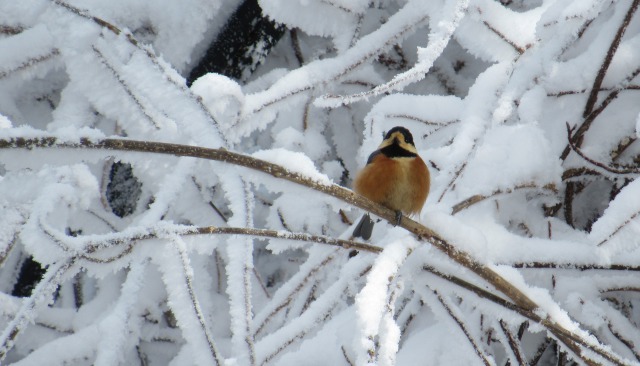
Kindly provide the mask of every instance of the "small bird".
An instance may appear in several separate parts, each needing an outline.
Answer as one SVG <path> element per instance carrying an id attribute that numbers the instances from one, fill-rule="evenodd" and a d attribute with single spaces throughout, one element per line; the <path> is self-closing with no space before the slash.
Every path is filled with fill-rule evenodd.
<path id="1" fill-rule="evenodd" d="M 427 166 L 417 153 L 412 136 L 409 130 L 401 126 L 397 126 L 388 131 L 378 149 L 369 156 L 366 166 L 357 174 L 353 184 L 354 191 L 376 202 L 396 211 L 396 225 L 400 223 L 403 213 L 407 215 L 418 214 L 424 205 L 429 192 L 430 182 L 430 175 Z M 361 237 L 366 240 L 370 238 L 374 224 L 369 215 L 365 214 L 353 231 L 353 237 Z"/>

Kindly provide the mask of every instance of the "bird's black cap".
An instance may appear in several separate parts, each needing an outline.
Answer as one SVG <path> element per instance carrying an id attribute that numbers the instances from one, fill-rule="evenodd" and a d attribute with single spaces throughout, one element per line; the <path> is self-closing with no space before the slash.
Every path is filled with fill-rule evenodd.
<path id="1" fill-rule="evenodd" d="M 387 132 L 384 138 L 385 140 L 389 138 L 394 132 L 400 132 L 404 137 L 405 142 L 407 143 L 415 146 L 414 143 L 413 137 L 409 130 L 405 128 L 400 126 L 396 126 Z"/>

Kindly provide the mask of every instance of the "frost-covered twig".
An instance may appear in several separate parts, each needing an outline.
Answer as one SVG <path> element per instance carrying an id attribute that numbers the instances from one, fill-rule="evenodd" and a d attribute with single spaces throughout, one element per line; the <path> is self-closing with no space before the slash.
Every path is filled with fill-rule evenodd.
<path id="1" fill-rule="evenodd" d="M 398 284 L 396 279 L 401 266 L 415 247 L 415 242 L 409 241 L 397 241 L 387 245 L 385 249 L 375 261 L 368 275 L 366 284 L 356 297 L 355 304 L 357 310 L 359 330 L 356 335 L 355 344 L 359 351 L 356 360 L 358 364 L 375 363 L 389 365 L 394 363 L 400 335 L 399 329 L 390 315 L 393 311 Z M 375 339 L 379 339 L 380 344 L 376 344 Z"/>
<path id="2" fill-rule="evenodd" d="M 517 53 L 522 54 L 524 53 L 527 47 L 523 47 L 518 45 L 513 41 L 507 38 L 507 36 L 498 30 L 485 20 L 482 20 L 483 24 L 492 32 L 498 36 L 500 38 L 506 43 L 510 45 Z"/>
<path id="3" fill-rule="evenodd" d="M 226 251 L 228 256 L 227 271 L 227 293 L 229 297 L 232 337 L 232 341 L 236 356 L 240 363 L 254 365 L 256 364 L 256 360 L 253 327 L 253 308 L 251 296 L 251 275 L 253 268 L 253 239 L 248 237 L 243 237 L 236 246 L 228 247 Z M 248 183 L 236 175 L 230 178 L 235 181 L 229 183 L 229 177 L 223 178 L 223 186 L 230 196 L 241 196 L 243 200 L 237 200 L 236 205 L 232 204 L 233 216 L 230 220 L 230 224 L 238 224 L 248 227 L 253 227 L 253 213 L 254 199 Z"/>
<path id="4" fill-rule="evenodd" d="M 335 259 L 335 250 L 319 258 L 314 258 L 315 263 L 306 262 L 303 267 L 298 271 L 294 277 L 278 290 L 266 307 L 259 313 L 255 316 L 255 323 L 258 324 L 255 328 L 255 337 L 259 334 L 273 317 L 288 306 L 293 300 L 294 296 L 300 292 L 308 282 L 314 276 L 323 268 Z"/>
<path id="5" fill-rule="evenodd" d="M 24 27 L 20 26 L 12 25 L 6 25 L 2 24 L 1 26 L 0 24 L 0 34 L 9 35 L 15 35 L 20 33 L 24 31 Z"/>
<path id="6" fill-rule="evenodd" d="M 282 78 L 270 88 L 262 92 L 250 95 L 244 115 L 249 116 L 255 114 L 276 103 L 309 90 L 318 85 L 323 85 L 339 79 L 378 55 L 389 47 L 399 42 L 427 20 L 428 16 L 420 5 L 420 1 L 411 1 L 395 14 L 379 29 L 363 37 L 352 47 L 346 51 L 337 59 L 329 59 L 312 62 L 290 73 Z"/>
<path id="7" fill-rule="evenodd" d="M 526 366 L 527 364 L 523 354 L 522 348 L 519 341 L 508 328 L 508 324 L 504 320 L 500 319 L 499 324 L 502 331 L 507 339 L 507 342 L 512 353 L 516 360 L 520 366 Z"/>
<path id="8" fill-rule="evenodd" d="M 568 143 L 569 147 L 581 157 L 585 160 L 593 165 L 605 170 L 605 171 L 616 174 L 640 174 L 640 169 L 634 166 L 629 166 L 621 169 L 612 167 L 600 162 L 593 159 L 589 157 L 580 150 L 576 143 L 576 138 L 573 134 L 573 130 L 568 123 L 566 125 L 567 129 L 568 139 Z"/>
<path id="9" fill-rule="evenodd" d="M 330 318 L 335 309 L 341 302 L 341 298 L 353 284 L 353 282 L 360 278 L 365 271 L 371 266 L 372 258 L 357 256 L 351 260 L 341 269 L 340 274 L 335 282 L 317 299 L 309 306 L 308 310 L 282 327 L 261 339 L 256 345 L 257 354 L 261 360 L 260 364 L 263 365 L 273 359 L 285 349 L 295 342 L 303 337 L 320 324 Z"/>
<path id="10" fill-rule="evenodd" d="M 92 21 L 99 26 L 107 29 L 116 35 L 124 34 L 125 38 L 128 42 L 139 50 L 145 53 L 148 58 L 156 68 L 162 72 L 166 80 L 170 82 L 182 92 L 189 97 L 190 100 L 195 103 L 208 121 L 214 126 L 218 136 L 223 143 L 223 146 L 229 146 L 229 142 L 224 134 L 222 134 L 219 124 L 204 104 L 201 98 L 197 97 L 184 83 L 184 79 L 180 78 L 174 70 L 168 68 L 168 66 L 165 62 L 160 60 L 152 49 L 140 43 L 131 32 L 122 30 L 113 24 L 105 20 L 90 13 L 86 10 L 80 9 L 61 0 L 50 0 L 55 4 L 81 17 Z"/>
<path id="11" fill-rule="evenodd" d="M 57 289 L 63 277 L 71 268 L 75 264 L 76 259 L 71 257 L 65 260 L 50 265 L 45 274 L 38 284 L 33 290 L 31 296 L 23 301 L 22 305 L 14 317 L 0 335 L 0 362 L 4 359 L 13 346 L 16 338 L 27 324 L 30 321 L 34 318 L 37 307 L 52 301 L 53 295 Z"/>
<path id="12" fill-rule="evenodd" d="M 166 247 L 174 249 L 173 253 L 160 252 L 153 259 L 159 266 L 168 292 L 169 304 L 183 332 L 185 339 L 192 345 L 195 352 L 193 358 L 196 364 L 214 364 L 220 366 L 225 364 L 214 339 L 194 289 L 193 278 L 194 274 L 184 241 L 177 235 L 169 233 L 165 237 L 171 241 Z"/>
<path id="13" fill-rule="evenodd" d="M 590 365 L 594 365 L 591 357 L 580 351 L 580 347 L 587 349 L 602 357 L 615 365 L 631 365 L 631 364 L 604 346 L 569 331 L 559 324 L 548 318 L 541 318 L 537 312 L 525 309 L 490 292 L 471 283 L 457 277 L 440 272 L 429 266 L 424 266 L 423 269 L 433 274 L 459 286 L 475 294 L 480 297 L 490 301 L 544 326 L 579 357 L 584 362 Z"/>
<path id="14" fill-rule="evenodd" d="M 161 125 L 152 115 L 148 110 L 150 107 L 144 105 L 141 100 L 140 97 L 136 96 L 132 89 L 128 84 L 126 80 L 115 68 L 109 61 L 101 51 L 94 45 L 92 48 L 95 53 L 98 57 L 101 63 L 111 72 L 113 76 L 123 88 L 127 95 L 131 98 L 151 124 L 158 130 L 161 129 Z"/>
<path id="15" fill-rule="evenodd" d="M 487 199 L 500 195 L 505 194 L 510 194 L 517 190 L 528 189 L 538 189 L 551 191 L 553 193 L 558 193 L 557 188 L 552 184 L 548 184 L 542 187 L 535 184 L 531 183 L 529 184 L 525 184 L 519 185 L 511 189 L 501 190 L 497 190 L 489 195 L 480 195 L 480 194 L 472 196 L 456 204 L 452 208 L 452 214 L 455 214 L 461 211 L 470 207 L 475 204 Z"/>
<path id="16" fill-rule="evenodd" d="M 508 265 L 515 268 L 536 269 L 554 269 L 577 270 L 583 271 L 592 270 L 617 271 L 640 271 L 640 266 L 617 264 L 602 265 L 598 264 L 578 264 L 570 263 L 550 262 L 532 261 L 524 263 L 522 262 L 509 263 Z"/>
<path id="17" fill-rule="evenodd" d="M 414 121 L 422 123 L 426 125 L 444 127 L 451 125 L 451 124 L 459 122 L 459 120 L 456 120 L 444 122 L 435 122 L 424 119 L 410 114 L 405 113 L 403 114 L 387 114 L 383 117 L 386 119 L 390 119 L 394 118 L 405 119 Z"/>
<path id="18" fill-rule="evenodd" d="M 615 329 L 614 328 L 610 320 L 607 324 L 607 326 L 613 336 L 615 337 L 623 344 L 629 349 L 636 359 L 640 362 L 640 354 L 635 344 L 631 341 L 625 338 L 620 332 Z"/>
<path id="19" fill-rule="evenodd" d="M 0 79 L 7 77 L 13 73 L 21 71 L 38 64 L 51 59 L 59 55 L 60 53 L 58 49 L 53 48 L 49 53 L 39 56 L 27 59 L 21 64 L 13 69 L 9 70 L 0 71 Z"/>
<path id="20" fill-rule="evenodd" d="M 583 113 L 583 117 L 587 117 L 594 109 L 595 104 L 597 100 L 599 90 L 615 54 L 628 26 L 638 7 L 640 0 L 633 0 L 623 20 L 618 29 L 616 34 L 611 43 L 601 66 L 591 88 L 591 91 L 586 103 Z"/>
<path id="21" fill-rule="evenodd" d="M 617 98 L 621 91 L 625 89 L 628 85 L 636 76 L 640 74 L 640 67 L 639 67 L 625 77 L 625 79 L 618 83 L 601 103 L 598 107 L 592 110 L 588 115 L 584 117 L 584 120 L 577 130 L 573 137 L 576 146 L 580 147 L 582 142 L 583 136 L 589 129 L 596 118 Z M 564 161 L 571 150 L 571 146 L 567 144 L 560 157 Z"/>
<path id="22" fill-rule="evenodd" d="M 599 243 L 598 242 L 598 246 L 600 246 L 604 244 L 608 241 L 614 236 L 621 230 L 630 223 L 636 218 L 640 215 L 640 211 L 636 212 L 628 218 L 625 222 L 618 226 L 615 230 Z"/>
<path id="23" fill-rule="evenodd" d="M 530 366 L 537 366 L 540 360 L 552 341 L 552 339 L 550 338 L 545 338 L 541 344 L 540 344 L 532 358 L 530 364 Z"/>
<path id="24" fill-rule="evenodd" d="M 453 310 L 453 305 L 449 301 L 444 299 L 442 295 L 435 289 L 430 289 L 433 293 L 440 304 L 453 321 L 457 324 L 473 348 L 477 356 L 478 356 L 485 366 L 495 366 L 495 362 L 491 356 L 485 354 L 485 352 L 480 348 L 479 344 L 471 334 L 465 325 L 458 312 Z"/>
<path id="25" fill-rule="evenodd" d="M 587 92 L 586 88 L 581 90 L 566 90 L 555 92 L 551 92 L 547 93 L 547 96 L 552 97 L 560 97 L 570 95 L 583 94 Z M 629 85 L 625 87 L 621 90 L 640 90 L 640 85 Z M 599 92 L 611 91 L 615 90 L 615 88 L 603 87 L 599 88 Z"/>
<path id="26" fill-rule="evenodd" d="M 438 202 L 441 202 L 447 192 L 453 188 L 457 179 L 458 179 L 467 165 L 466 161 L 462 163 L 462 164 L 456 171 L 452 178 L 451 179 L 448 184 L 442 192 L 438 199 Z M 474 149 L 476 145 L 474 142 Z"/>
<path id="27" fill-rule="evenodd" d="M 427 47 L 418 49 L 418 62 L 410 69 L 397 75 L 390 81 L 376 87 L 372 90 L 356 94 L 343 96 L 339 95 L 325 95 L 317 100 L 317 105 L 328 107 L 336 107 L 340 105 L 346 105 L 385 93 L 400 90 L 409 84 L 414 83 L 423 79 L 437 58 L 442 53 L 466 12 L 469 2 L 468 0 L 451 0 L 456 2 L 455 6 L 448 5 L 452 7 L 451 13 L 448 18 L 439 20 L 435 25 L 435 29 L 429 36 L 430 41 Z"/>

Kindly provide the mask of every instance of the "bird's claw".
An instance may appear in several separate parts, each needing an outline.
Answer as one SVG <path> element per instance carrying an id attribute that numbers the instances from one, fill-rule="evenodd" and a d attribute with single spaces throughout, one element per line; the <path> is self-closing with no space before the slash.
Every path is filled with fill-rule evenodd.
<path id="1" fill-rule="evenodd" d="M 403 215 L 401 211 L 399 210 L 395 212 L 395 221 L 396 219 L 394 226 L 399 226 L 401 223 Z"/>

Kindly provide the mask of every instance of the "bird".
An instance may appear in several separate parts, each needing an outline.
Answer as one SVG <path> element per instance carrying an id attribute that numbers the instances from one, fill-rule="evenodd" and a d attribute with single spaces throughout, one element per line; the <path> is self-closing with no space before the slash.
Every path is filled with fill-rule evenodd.
<path id="1" fill-rule="evenodd" d="M 417 152 L 412 135 L 409 130 L 401 126 L 396 126 L 387 132 L 381 144 L 368 158 L 366 165 L 357 173 L 353 183 L 353 189 L 357 193 L 396 212 L 396 225 L 400 224 L 403 214 L 412 215 L 420 213 L 426 201 L 430 186 L 430 174 L 428 168 Z M 360 237 L 367 241 L 371 236 L 374 223 L 366 213 L 355 228 L 352 237 Z"/>

